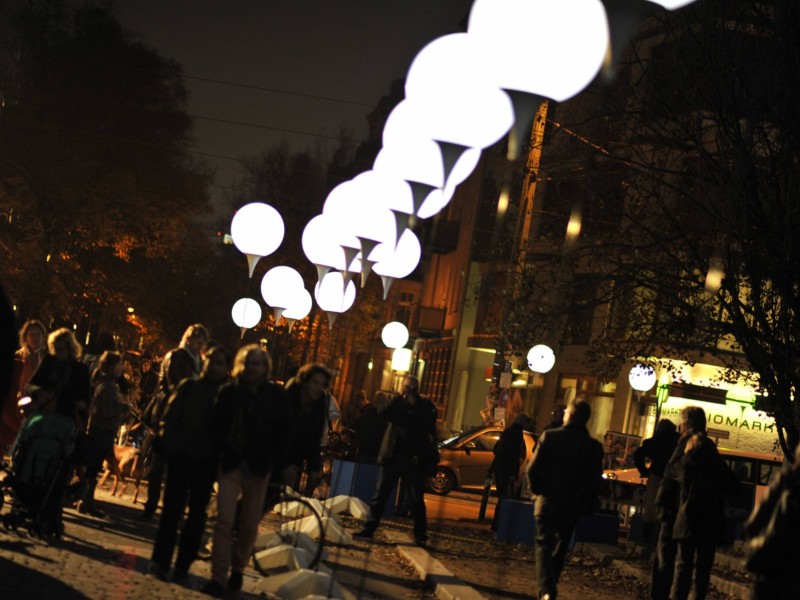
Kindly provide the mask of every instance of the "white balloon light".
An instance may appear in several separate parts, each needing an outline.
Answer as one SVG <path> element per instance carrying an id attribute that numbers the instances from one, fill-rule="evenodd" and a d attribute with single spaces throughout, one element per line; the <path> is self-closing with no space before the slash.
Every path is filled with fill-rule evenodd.
<path id="1" fill-rule="evenodd" d="M 255 202 L 241 207 L 234 216 L 231 223 L 231 236 L 237 249 L 247 256 L 249 268 L 249 275 L 251 278 L 256 265 L 259 259 L 272 253 L 281 245 L 285 231 L 283 220 L 277 210 L 265 203 Z"/>
<path id="2" fill-rule="evenodd" d="M 555 356 L 553 350 L 545 344 L 539 344 L 532 347 L 527 354 L 527 358 L 528 366 L 532 371 L 544 374 L 551 370 L 555 363 Z"/>
<path id="3" fill-rule="evenodd" d="M 397 321 L 393 321 L 384 326 L 381 333 L 381 338 L 385 346 L 389 348 L 401 348 L 408 342 L 409 336 L 409 332 L 405 325 Z"/>
<path id="4" fill-rule="evenodd" d="M 489 84 L 488 62 L 483 54 L 483 50 L 474 37 L 463 33 L 442 36 L 426 45 L 413 60 L 406 78 L 406 103 L 413 107 L 417 117 L 418 129 L 424 136 L 435 140 L 459 145 L 465 148 L 485 148 L 500 140 L 510 129 L 514 121 L 513 107 L 507 95 L 495 86 Z"/>
<path id="5" fill-rule="evenodd" d="M 635 391 L 641 394 L 650 390 L 656 384 L 656 375 L 655 370 L 653 367 L 641 364 L 638 364 L 631 368 L 628 379 L 631 386 Z"/>
<path id="6" fill-rule="evenodd" d="M 302 235 L 302 246 L 307 259 L 313 264 L 317 266 L 320 280 L 330 268 L 345 271 L 352 269 L 352 264 L 347 263 L 342 246 L 359 247 L 359 242 L 356 236 L 341 228 L 338 222 L 330 216 L 318 215 L 307 223 Z"/>
<path id="7" fill-rule="evenodd" d="M 396 246 L 386 243 L 378 245 L 370 256 L 375 262 L 371 270 L 382 278 L 384 293 L 382 297 L 386 298 L 392 280 L 405 278 L 412 273 L 419 263 L 421 256 L 421 247 L 418 237 L 411 231 L 406 229 Z"/>
<path id="8" fill-rule="evenodd" d="M 262 315 L 261 307 L 257 301 L 249 298 L 241 298 L 235 302 L 232 308 L 231 315 L 234 322 L 241 329 L 243 337 L 244 330 L 254 327 L 260 322 Z"/>
<path id="9" fill-rule="evenodd" d="M 509 138 L 508 158 L 516 159 L 530 135 L 533 119 L 543 99 L 562 101 L 576 95 L 594 79 L 607 56 L 609 41 L 609 26 L 604 8 L 600 0 L 475 0 L 470 14 L 468 30 L 483 49 L 484 60 L 492 65 L 493 82 L 507 92 L 514 106 L 515 122 Z M 530 63 L 530 56 L 547 56 L 546 60 L 537 61 L 534 68 Z M 538 23 L 535 36 L 530 33 L 530 23 Z"/>
<path id="10" fill-rule="evenodd" d="M 479 44 L 482 59 L 492 65 L 493 80 L 500 88 L 535 94 L 558 101 L 566 100 L 584 89 L 596 76 L 604 59 L 608 45 L 608 25 L 605 11 L 600 0 L 475 0 L 469 16 L 468 33 Z M 537 61 L 534 69 L 530 62 L 530 56 L 546 56 L 547 60 Z M 537 23 L 536 34 L 531 36 L 531 23 Z"/>
<path id="11" fill-rule="evenodd" d="M 261 290 L 262 296 L 267 304 L 272 307 L 275 312 L 275 318 L 276 322 L 280 319 L 282 312 L 292 304 L 295 296 L 302 290 L 304 290 L 304 283 L 301 275 L 293 268 L 286 266 L 276 266 L 268 271 L 264 276 L 261 283 Z"/>
<path id="12" fill-rule="evenodd" d="M 669 10 L 675 10 L 692 3 L 697 0 L 648 0 L 663 7 Z"/>
<path id="13" fill-rule="evenodd" d="M 330 272 L 324 276 L 322 280 L 315 285 L 314 292 L 314 296 L 318 306 L 328 314 L 330 324 L 332 325 L 337 315 L 347 311 L 354 304 L 356 293 L 355 285 L 349 281 L 345 287 L 343 275 L 338 272 Z"/>
<path id="14" fill-rule="evenodd" d="M 304 288 L 296 292 L 292 299 L 292 303 L 283 312 L 283 316 L 289 324 L 289 332 L 296 321 L 304 319 L 310 312 L 313 305 L 311 294 Z"/>

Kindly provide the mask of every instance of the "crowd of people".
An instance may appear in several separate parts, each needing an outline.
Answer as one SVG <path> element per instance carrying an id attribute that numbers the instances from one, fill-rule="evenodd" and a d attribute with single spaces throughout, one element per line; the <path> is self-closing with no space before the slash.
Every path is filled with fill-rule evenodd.
<path id="1" fill-rule="evenodd" d="M 153 520 L 162 504 L 148 572 L 158 578 L 185 582 L 201 547 L 210 501 L 216 483 L 216 505 L 211 547 L 211 578 L 203 591 L 216 596 L 240 589 L 270 490 L 285 485 L 310 496 L 322 481 L 322 450 L 337 424 L 350 444 L 349 458 L 375 463 L 386 444 L 384 432 L 392 432 L 390 453 L 382 458 L 382 474 L 366 529 L 371 534 L 377 526 L 390 489 L 402 476 L 413 497 L 417 541 L 424 544 L 427 526 L 423 497 L 423 472 L 430 471 L 431 450 L 436 448 L 436 410 L 432 403 L 419 395 L 417 378 L 406 378 L 402 395 L 381 394 L 371 403 L 363 391 L 356 393 L 341 415 L 337 401 L 328 390 L 332 374 L 323 364 L 304 364 L 283 386 L 273 380 L 271 356 L 258 344 L 244 345 L 233 355 L 213 341 L 202 324 L 188 326 L 178 346 L 165 354 L 157 371 L 148 357 L 137 368 L 114 348 L 113 338 L 104 337 L 94 354 L 86 355 L 71 330 L 62 328 L 49 333 L 40 321 L 27 321 L 21 329 L 12 387 L 0 413 L 0 449 L 14 458 L 15 468 L 22 468 L 24 454 L 45 430 L 51 442 L 55 430 L 63 447 L 63 465 L 54 476 L 50 517 L 59 519 L 63 502 L 74 502 L 81 514 L 106 519 L 94 496 L 98 477 L 105 463 L 114 461 L 115 445 L 139 445 L 139 461 L 143 464 L 149 492 L 139 520 Z"/>
<path id="2" fill-rule="evenodd" d="M 106 517 L 95 501 L 95 489 L 104 461 L 114 461 L 114 444 L 141 444 L 141 459 L 147 467 L 148 495 L 140 520 L 154 519 L 163 490 L 163 502 L 148 573 L 183 583 L 200 549 L 215 482 L 217 497 L 211 556 L 211 578 L 203 591 L 216 596 L 241 588 L 271 484 L 287 485 L 308 495 L 322 482 L 322 451 L 337 422 L 350 443 L 350 458 L 382 465 L 366 525 L 355 537 L 371 538 L 378 527 L 391 490 L 399 483 L 408 499 L 416 544 L 425 545 L 428 536 L 423 481 L 435 472 L 438 461 L 435 405 L 419 393 L 419 381 L 413 376 L 404 377 L 401 394 L 378 393 L 371 403 L 364 392 L 357 392 L 340 413 L 337 401 L 328 391 L 332 373 L 321 364 L 306 364 L 283 386 L 273 381 L 270 354 L 258 344 L 244 345 L 234 355 L 212 341 L 203 324 L 190 325 L 178 346 L 164 356 L 157 373 L 151 360 L 142 360 L 138 370 L 106 339 L 96 354 L 86 355 L 70 329 L 61 328 L 48 333 L 42 322 L 31 320 L 21 326 L 10 393 L 0 408 L 0 450 L 17 459 L 39 439 L 61 446 L 62 465 L 53 475 L 53 488 L 62 491 L 41 508 L 57 520 L 64 501 L 74 501 L 80 513 L 98 518 Z M 663 419 L 633 457 L 640 474 L 648 479 L 644 516 L 647 537 L 655 541 L 650 597 L 678 599 L 706 597 L 715 551 L 725 538 L 724 506 L 726 494 L 736 494 L 741 484 L 707 435 L 704 409 L 692 406 L 683 409 L 679 427 Z M 595 511 L 602 478 L 603 448 L 587 431 L 591 408 L 585 400 L 575 398 L 566 406 L 559 405 L 541 434 L 525 475 L 534 500 L 536 563 L 539 597 L 554 600 L 569 541 L 579 519 Z M 744 527 L 751 540 L 748 567 L 757 576 L 753 598 L 791 598 L 797 587 L 797 547 L 790 535 L 800 523 L 800 449 L 794 464 L 788 462 Z M 500 502 L 520 487 L 516 479 L 525 456 L 523 432 L 531 423 L 522 412 L 499 438 L 493 466 Z M 18 460 L 19 478 L 30 477 L 37 466 Z"/>

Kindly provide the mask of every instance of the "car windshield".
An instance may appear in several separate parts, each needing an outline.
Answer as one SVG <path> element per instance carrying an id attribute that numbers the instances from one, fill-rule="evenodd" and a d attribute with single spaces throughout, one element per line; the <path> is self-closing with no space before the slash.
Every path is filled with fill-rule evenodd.
<path id="1" fill-rule="evenodd" d="M 479 436 L 475 437 L 470 444 L 481 448 L 491 450 L 499 437 L 501 430 L 494 428 L 478 428 L 455 435 L 446 439 L 440 443 L 440 447 L 455 447 L 469 438 L 475 436 L 476 432 L 480 432 Z"/>

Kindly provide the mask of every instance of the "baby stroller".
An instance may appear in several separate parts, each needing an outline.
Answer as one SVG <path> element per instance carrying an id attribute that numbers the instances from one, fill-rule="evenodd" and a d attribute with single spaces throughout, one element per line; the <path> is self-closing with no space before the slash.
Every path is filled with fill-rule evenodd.
<path id="1" fill-rule="evenodd" d="M 3 494 L 10 498 L 10 510 L 2 518 L 4 527 L 15 530 L 21 526 L 26 527 L 31 534 L 45 538 L 58 538 L 63 534 L 62 513 L 63 497 L 72 466 L 70 459 L 74 450 L 76 427 L 73 420 L 61 414 L 36 412 L 27 418 L 12 451 L 12 464 L 4 467 L 6 475 L 2 480 Z"/>

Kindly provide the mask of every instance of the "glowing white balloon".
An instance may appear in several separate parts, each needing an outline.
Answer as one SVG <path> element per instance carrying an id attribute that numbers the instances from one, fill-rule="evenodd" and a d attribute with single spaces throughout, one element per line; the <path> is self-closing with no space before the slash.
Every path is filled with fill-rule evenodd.
<path id="1" fill-rule="evenodd" d="M 495 86 L 489 84 L 489 68 L 481 46 L 474 37 L 463 33 L 442 36 L 427 45 L 416 56 L 409 69 L 406 80 L 406 103 L 414 107 L 418 129 L 424 137 L 460 145 L 466 148 L 485 148 L 500 140 L 510 129 L 514 121 L 513 107 L 507 95 Z"/>
<path id="2" fill-rule="evenodd" d="M 261 307 L 257 301 L 249 298 L 241 298 L 234 303 L 231 314 L 233 320 L 236 325 L 243 329 L 248 329 L 254 327 L 260 322 L 262 315 Z"/>
<path id="3" fill-rule="evenodd" d="M 259 259 L 272 253 L 280 246 L 284 237 L 285 230 L 283 221 L 278 211 L 268 204 L 257 202 L 242 206 L 234 216 L 231 223 L 231 236 L 236 247 L 247 256 L 249 267 L 249 276 L 252 276 L 255 266 Z"/>
<path id="4" fill-rule="evenodd" d="M 566 100 L 584 89 L 596 76 L 603 62 L 608 45 L 608 25 L 605 10 L 600 0 L 475 0 L 469 16 L 468 33 L 479 44 L 484 61 L 491 65 L 495 83 L 502 89 L 531 93 L 559 101 Z M 530 64 L 530 56 L 546 56 L 547 60 L 537 61 L 535 67 Z M 531 35 L 530 24 L 537 23 L 536 35 Z"/>
<path id="5" fill-rule="evenodd" d="M 292 300 L 299 290 L 304 289 L 304 283 L 301 275 L 293 268 L 286 266 L 276 266 L 268 271 L 264 276 L 261 283 L 261 290 L 262 296 L 267 304 L 273 308 L 277 308 L 286 309 L 292 304 Z"/>
<path id="6" fill-rule="evenodd" d="M 675 10 L 683 7 L 696 1 L 697 0 L 650 0 L 650 1 L 660 5 L 669 10 Z"/>
<path id="7" fill-rule="evenodd" d="M 412 350 L 407 348 L 396 348 L 392 354 L 391 366 L 393 370 L 398 371 L 405 372 L 409 371 L 413 354 Z"/>
<path id="8" fill-rule="evenodd" d="M 389 348 L 401 348 L 408 342 L 409 336 L 409 332 L 405 325 L 397 321 L 393 321 L 385 325 L 381 333 L 381 338 L 384 344 Z"/>
<path id="9" fill-rule="evenodd" d="M 283 311 L 283 317 L 290 321 L 295 321 L 303 319 L 310 313 L 313 303 L 311 295 L 304 287 L 302 290 L 298 290 L 294 297 L 293 297 L 291 305 Z"/>
<path id="10" fill-rule="evenodd" d="M 421 256 L 421 246 L 418 238 L 411 230 L 406 230 L 401 237 L 396 247 L 392 244 L 386 243 L 378 245 L 369 257 L 376 262 L 371 269 L 377 274 L 397 279 L 403 278 L 411 274 L 419 263 Z"/>
<path id="11" fill-rule="evenodd" d="M 342 313 L 348 310 L 354 304 L 356 293 L 355 285 L 350 281 L 345 288 L 343 278 L 341 273 L 337 272 L 332 272 L 325 275 L 323 279 L 315 285 L 314 292 L 314 296 L 320 309 L 330 313 Z"/>
<path id="12" fill-rule="evenodd" d="M 356 248 L 360 246 L 357 238 L 346 230 L 343 230 L 338 222 L 330 216 L 318 215 L 309 221 L 302 234 L 302 244 L 305 255 L 312 264 L 322 265 L 343 271 L 348 269 L 351 265 L 346 264 L 345 255 L 340 246 L 346 245 Z"/>
<path id="13" fill-rule="evenodd" d="M 656 375 L 655 370 L 653 367 L 641 364 L 636 364 L 630 371 L 628 379 L 631 386 L 634 390 L 641 393 L 649 391 L 656 384 Z"/>
<path id="14" fill-rule="evenodd" d="M 527 354 L 527 358 L 528 366 L 532 371 L 544 374 L 551 370 L 555 363 L 555 356 L 552 349 L 546 345 L 542 344 L 539 344 L 532 347 Z"/>

